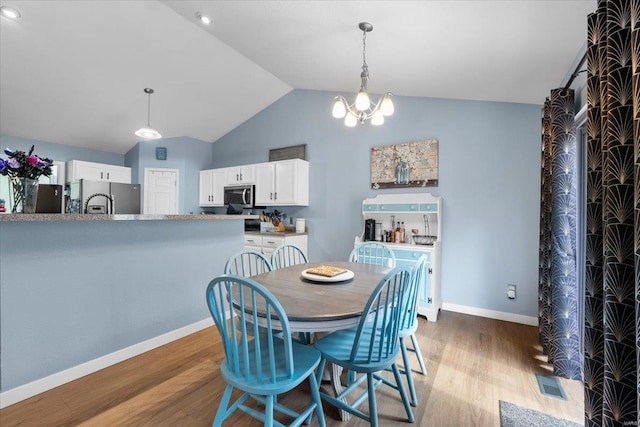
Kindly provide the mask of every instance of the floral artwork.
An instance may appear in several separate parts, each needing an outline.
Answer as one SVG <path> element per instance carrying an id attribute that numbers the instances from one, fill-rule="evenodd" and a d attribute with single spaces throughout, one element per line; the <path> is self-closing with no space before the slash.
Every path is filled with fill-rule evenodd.
<path id="1" fill-rule="evenodd" d="M 438 140 L 433 139 L 402 144 L 371 148 L 371 184 L 373 189 L 408 187 L 438 186 Z"/>

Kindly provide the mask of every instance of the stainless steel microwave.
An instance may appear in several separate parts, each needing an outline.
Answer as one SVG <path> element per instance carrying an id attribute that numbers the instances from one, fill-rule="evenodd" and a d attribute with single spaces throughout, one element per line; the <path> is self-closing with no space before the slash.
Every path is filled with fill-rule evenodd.
<path id="1" fill-rule="evenodd" d="M 238 186 L 224 187 L 224 205 L 228 206 L 231 204 L 240 205 L 244 208 L 254 208 L 255 192 L 255 185 L 244 185 L 242 186 Z"/>

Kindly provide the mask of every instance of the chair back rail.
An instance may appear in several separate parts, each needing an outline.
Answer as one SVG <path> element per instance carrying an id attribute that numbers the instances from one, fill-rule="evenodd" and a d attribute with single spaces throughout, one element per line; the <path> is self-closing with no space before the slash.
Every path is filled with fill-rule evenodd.
<path id="1" fill-rule="evenodd" d="M 242 250 L 231 256 L 225 265 L 224 273 L 234 275 L 245 277 L 249 277 L 274 270 L 269 260 L 262 254 L 256 251 Z"/>
<path id="2" fill-rule="evenodd" d="M 380 265 L 391 267 L 395 267 L 396 263 L 396 257 L 392 250 L 387 246 L 381 243 L 375 242 L 366 242 L 355 247 L 351 252 L 348 259 L 351 262 L 356 262 Z"/>
<path id="3" fill-rule="evenodd" d="M 291 378 L 294 370 L 289 322 L 282 306 L 268 290 L 253 280 L 232 275 L 223 275 L 212 280 L 207 289 L 207 302 L 216 326 L 221 336 L 228 367 L 237 376 L 261 384 L 274 383 L 278 381 L 277 374 L 284 367 L 287 378 Z M 279 338 L 270 333 L 262 333 L 258 325 L 260 317 L 265 318 L 267 331 L 272 330 L 273 321 L 279 322 L 278 327 L 285 333 Z"/>
<path id="4" fill-rule="evenodd" d="M 271 257 L 271 264 L 274 270 L 295 265 L 308 263 L 308 258 L 304 252 L 298 246 L 287 244 L 282 244 L 275 249 Z"/>
<path id="5" fill-rule="evenodd" d="M 351 352 L 351 362 L 376 363 L 394 356 L 398 351 L 399 346 L 398 337 L 405 305 L 404 301 L 410 286 L 411 272 L 407 268 L 398 267 L 389 273 L 373 291 L 363 311 L 363 315 L 360 319 Z"/>

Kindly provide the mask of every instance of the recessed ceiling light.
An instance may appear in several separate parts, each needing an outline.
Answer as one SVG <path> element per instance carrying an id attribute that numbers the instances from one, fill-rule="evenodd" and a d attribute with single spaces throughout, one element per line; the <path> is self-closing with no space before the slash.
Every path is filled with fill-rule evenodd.
<path id="1" fill-rule="evenodd" d="M 0 13 L 1 15 L 11 19 L 18 19 L 22 16 L 21 15 L 17 9 L 7 6 L 1 6 L 0 9 Z"/>
<path id="2" fill-rule="evenodd" d="M 208 25 L 211 23 L 211 19 L 207 16 L 202 14 L 202 13 L 199 12 L 195 14 L 197 17 L 203 24 Z"/>

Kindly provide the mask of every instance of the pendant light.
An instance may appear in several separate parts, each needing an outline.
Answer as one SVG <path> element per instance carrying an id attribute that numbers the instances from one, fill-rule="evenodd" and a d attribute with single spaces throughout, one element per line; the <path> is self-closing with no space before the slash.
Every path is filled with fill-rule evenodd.
<path id="1" fill-rule="evenodd" d="M 380 98 L 376 104 L 373 104 L 367 92 L 367 83 L 369 78 L 368 67 L 366 60 L 366 34 L 374 29 L 371 23 L 365 22 L 361 22 L 358 27 L 363 33 L 363 61 L 361 77 L 361 86 L 359 91 L 353 104 L 349 104 L 343 96 L 336 96 L 332 112 L 333 118 L 344 118 L 345 125 L 349 127 L 353 127 L 359 122 L 363 124 L 370 119 L 372 125 L 382 125 L 384 122 L 384 117 L 392 115 L 394 111 L 394 106 L 391 98 L 392 94 L 388 91 Z"/>
<path id="2" fill-rule="evenodd" d="M 135 132 L 136 136 L 147 139 L 157 139 L 163 136 L 157 131 L 150 126 L 150 98 L 152 93 L 153 95 L 154 90 L 150 88 L 145 88 L 144 91 L 148 96 L 148 119 L 147 126 L 141 128 Z"/>

